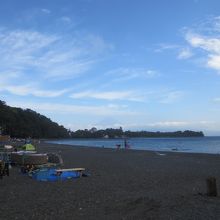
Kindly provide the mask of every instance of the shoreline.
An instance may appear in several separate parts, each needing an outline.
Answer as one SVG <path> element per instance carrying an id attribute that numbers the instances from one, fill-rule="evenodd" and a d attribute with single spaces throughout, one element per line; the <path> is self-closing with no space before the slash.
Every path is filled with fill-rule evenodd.
<path id="1" fill-rule="evenodd" d="M 153 151 L 125 150 L 119 150 L 107 148 L 75 147 L 71 147 L 67 145 L 50 144 L 43 142 L 36 145 L 38 152 L 57 152 L 62 156 L 64 163 L 64 168 L 80 167 L 84 167 L 91 176 L 82 178 L 60 182 L 39 182 L 22 175 L 16 167 L 11 168 L 10 177 L 5 177 L 0 181 L 1 205 L 1 219 L 48 219 L 73 219 L 78 220 L 83 219 L 96 220 L 145 219 L 199 219 L 203 220 L 212 219 L 220 219 L 220 197 L 210 197 L 206 196 L 206 178 L 214 175 L 217 179 L 217 186 L 220 190 L 220 155 L 196 154 L 169 152 L 162 156 L 157 154 Z"/>
<path id="2" fill-rule="evenodd" d="M 176 149 L 178 150 L 172 150 L 168 151 L 158 150 L 140 149 L 136 149 L 132 148 L 126 149 L 124 147 L 119 149 L 117 149 L 115 145 L 115 147 L 102 147 L 94 146 L 78 145 L 70 144 L 50 143 L 51 140 L 42 140 L 41 143 L 43 144 L 54 145 L 63 146 L 74 147 L 87 148 L 104 149 L 120 150 L 137 151 L 141 151 L 146 152 L 144 151 L 153 152 L 169 153 L 173 153 L 190 154 L 199 154 L 216 155 L 220 155 L 220 152 L 216 153 L 197 152 L 183 151 Z"/>

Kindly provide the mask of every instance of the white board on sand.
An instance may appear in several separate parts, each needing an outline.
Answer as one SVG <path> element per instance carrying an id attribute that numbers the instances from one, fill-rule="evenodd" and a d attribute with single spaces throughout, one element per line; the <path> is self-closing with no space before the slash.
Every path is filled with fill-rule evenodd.
<path id="1" fill-rule="evenodd" d="M 85 171 L 85 168 L 70 168 L 68 169 L 57 169 L 56 172 L 60 172 L 69 171 Z"/>

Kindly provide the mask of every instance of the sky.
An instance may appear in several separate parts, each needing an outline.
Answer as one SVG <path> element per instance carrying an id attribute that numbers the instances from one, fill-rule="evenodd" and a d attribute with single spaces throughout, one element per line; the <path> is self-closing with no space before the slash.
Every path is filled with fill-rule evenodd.
<path id="1" fill-rule="evenodd" d="M 220 135 L 220 0 L 85 0 L 0 0 L 0 100 L 5 101 L 8 105 L 25 109 L 29 108 L 74 131 L 78 129 L 89 129 L 93 127 L 100 129 L 121 127 L 125 130 L 173 131 L 190 129 L 188 130 L 204 131 L 205 135 Z"/>

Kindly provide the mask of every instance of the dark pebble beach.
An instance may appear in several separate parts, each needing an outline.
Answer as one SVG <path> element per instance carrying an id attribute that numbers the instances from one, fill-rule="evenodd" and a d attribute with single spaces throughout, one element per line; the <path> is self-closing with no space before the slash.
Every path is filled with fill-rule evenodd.
<path id="1" fill-rule="evenodd" d="M 43 220 L 49 219 L 98 220 L 125 220 L 132 219 L 136 220 L 153 219 L 184 219 L 182 220 L 192 219 L 197 220 L 220 219 L 220 196 L 213 197 L 207 196 L 207 192 L 206 179 L 211 176 L 216 178 L 217 182 L 217 188 L 220 194 L 220 155 L 182 153 L 172 152 L 174 153 L 117 149 L 78 147 L 42 143 L 37 145 L 38 152 L 55 152 L 61 154 L 64 162 L 64 168 L 71 168 L 78 167 L 86 168 L 86 172 L 89 176 L 65 181 L 51 182 L 40 182 L 20 173 L 19 167 L 12 167 L 9 177 L 4 177 L 0 182 L 0 219 L 4 220 L 23 219 L 32 220 L 30 219 Z"/>

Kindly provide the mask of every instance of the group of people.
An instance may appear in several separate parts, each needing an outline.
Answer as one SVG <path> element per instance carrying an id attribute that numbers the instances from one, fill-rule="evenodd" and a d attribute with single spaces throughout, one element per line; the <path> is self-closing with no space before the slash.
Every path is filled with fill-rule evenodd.
<path id="1" fill-rule="evenodd" d="M 130 145 L 128 143 L 126 139 L 124 139 L 124 149 L 129 149 L 130 147 Z M 116 144 L 117 149 L 120 149 L 121 148 L 121 144 Z"/>

